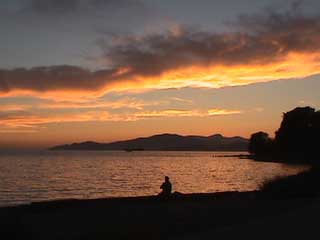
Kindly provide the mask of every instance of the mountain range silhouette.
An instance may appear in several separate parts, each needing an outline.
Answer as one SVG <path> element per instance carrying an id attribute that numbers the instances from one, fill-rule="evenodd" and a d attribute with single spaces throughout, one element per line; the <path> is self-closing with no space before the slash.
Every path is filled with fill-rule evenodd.
<path id="1" fill-rule="evenodd" d="M 49 149 L 54 150 L 124 150 L 128 151 L 143 150 L 166 151 L 247 151 L 248 147 L 248 139 L 237 136 L 233 137 L 225 137 L 220 134 L 216 134 L 209 136 L 183 136 L 176 134 L 161 134 L 148 137 L 142 137 L 129 140 L 112 142 L 110 143 L 100 143 L 91 141 L 55 146 Z"/>

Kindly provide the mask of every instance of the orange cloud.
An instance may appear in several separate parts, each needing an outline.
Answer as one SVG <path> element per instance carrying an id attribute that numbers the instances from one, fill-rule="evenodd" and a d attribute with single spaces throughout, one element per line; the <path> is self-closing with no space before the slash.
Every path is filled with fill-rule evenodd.
<path id="1" fill-rule="evenodd" d="M 134 116 L 141 119 L 141 118 L 160 117 L 187 117 L 194 116 L 198 116 L 202 115 L 197 111 L 189 110 L 182 110 L 170 109 L 168 110 L 152 111 L 142 112 L 134 114 Z"/>
<path id="2" fill-rule="evenodd" d="M 11 115 L 0 116 L 0 125 L 2 126 L 1 131 L 11 132 L 15 132 L 19 131 L 24 132 L 36 131 L 40 128 L 43 128 L 45 125 L 53 123 L 88 122 L 126 121 L 134 121 L 151 118 L 183 117 L 205 117 L 219 115 L 224 115 L 239 114 L 243 112 L 239 110 L 218 109 L 202 110 L 190 110 L 168 109 L 163 110 L 153 111 L 140 111 L 129 113 L 112 113 L 105 111 L 89 111 L 82 113 L 69 114 L 51 115 L 40 115 L 29 113 L 23 113 L 18 112 Z"/>
<path id="3" fill-rule="evenodd" d="M 228 115 L 239 114 L 243 112 L 239 110 L 218 109 L 210 109 L 206 111 L 202 110 L 182 110 L 170 109 L 168 110 L 152 111 L 136 113 L 135 116 L 139 118 L 160 117 L 205 117 L 209 116 Z"/>
<path id="4" fill-rule="evenodd" d="M 50 116 L 34 115 L 30 114 L 28 115 L 18 114 L 14 116 L 11 116 L 0 119 L 0 124 L 10 129 L 24 128 L 33 128 L 37 126 L 52 123 L 76 122 L 101 121 L 116 120 L 116 118 L 111 116 L 107 113 L 101 112 L 86 112 L 88 113 L 74 114 L 63 114 L 59 116 Z"/>
<path id="5" fill-rule="evenodd" d="M 226 66 L 222 65 L 204 66 L 192 66 L 171 70 L 163 73 L 159 76 L 145 77 L 140 76 L 134 78 L 133 84 L 128 83 L 124 85 L 120 84 L 118 87 L 119 90 L 128 90 L 136 88 L 158 89 L 169 88 L 194 87 L 201 87 L 218 88 L 230 86 L 237 86 L 283 79 L 302 78 L 320 73 L 320 64 L 317 60 L 320 56 L 320 52 L 318 53 L 301 54 L 295 53 L 290 54 L 281 61 L 262 64 L 240 65 Z"/>
<path id="6" fill-rule="evenodd" d="M 141 110 L 144 106 L 148 106 L 160 104 L 157 102 L 147 102 L 140 100 L 135 99 L 133 98 L 125 97 L 125 98 L 113 101 L 94 100 L 88 101 L 52 101 L 44 103 L 41 103 L 37 105 L 38 108 L 49 109 L 66 109 L 70 108 L 81 109 L 85 109 L 104 108 L 111 109 L 128 108 L 132 109 Z"/>
<path id="7" fill-rule="evenodd" d="M 29 105 L 21 104 L 5 104 L 1 106 L 1 111 L 4 112 L 19 111 L 23 111 L 29 109 L 30 107 Z"/>
<path id="8" fill-rule="evenodd" d="M 66 99 L 83 97 L 89 99 L 93 99 L 111 91 L 171 88 L 172 87 L 204 87 L 217 88 L 229 86 L 235 86 L 281 79 L 301 78 L 320 73 L 320 16 L 305 16 L 291 12 L 266 15 L 241 17 L 238 22 L 241 26 L 240 30 L 226 33 L 214 33 L 182 29 L 170 31 L 165 34 L 157 34 L 141 37 L 131 36 L 116 40 L 113 45 L 103 49 L 103 57 L 108 64 L 107 68 L 97 71 L 92 71 L 74 66 L 61 66 L 39 67 L 27 69 L 0 70 L 0 95 L 7 96 L 30 94 L 55 99 Z"/>
<path id="9" fill-rule="evenodd" d="M 212 116 L 223 115 L 228 115 L 239 114 L 243 112 L 239 110 L 234 110 L 218 109 L 212 109 L 208 110 L 208 115 Z"/>

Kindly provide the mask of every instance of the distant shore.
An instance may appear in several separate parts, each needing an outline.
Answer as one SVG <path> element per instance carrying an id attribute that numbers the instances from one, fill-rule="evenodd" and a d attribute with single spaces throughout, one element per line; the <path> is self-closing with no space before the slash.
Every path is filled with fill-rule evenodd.
<path id="1" fill-rule="evenodd" d="M 248 139 L 237 136 L 233 137 L 225 137 L 220 134 L 216 134 L 209 136 L 184 136 L 176 134 L 171 134 L 165 133 L 147 137 L 143 137 L 121 141 L 106 143 L 101 143 L 90 141 L 55 146 L 50 148 L 49 150 L 59 151 L 64 150 L 78 150 L 82 151 L 89 150 L 103 151 L 112 150 L 120 150 L 125 151 L 129 150 L 137 151 L 135 150 L 158 151 L 248 151 Z"/>

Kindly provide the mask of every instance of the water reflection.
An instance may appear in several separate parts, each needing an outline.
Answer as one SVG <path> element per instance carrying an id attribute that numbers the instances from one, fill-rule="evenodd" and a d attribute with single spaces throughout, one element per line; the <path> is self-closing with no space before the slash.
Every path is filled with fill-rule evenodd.
<path id="1" fill-rule="evenodd" d="M 41 153 L 7 154 L 0 155 L 0 204 L 5 205 L 36 201 L 66 198 L 98 198 L 112 196 L 126 196 L 149 195 L 157 194 L 164 176 L 168 174 L 173 185 L 173 191 L 188 193 L 196 192 L 239 191 L 254 190 L 266 180 L 278 176 L 291 175 L 303 170 L 304 166 L 292 166 L 276 163 L 256 162 L 235 157 L 235 153 L 216 152 L 162 152 L 39 152 Z"/>

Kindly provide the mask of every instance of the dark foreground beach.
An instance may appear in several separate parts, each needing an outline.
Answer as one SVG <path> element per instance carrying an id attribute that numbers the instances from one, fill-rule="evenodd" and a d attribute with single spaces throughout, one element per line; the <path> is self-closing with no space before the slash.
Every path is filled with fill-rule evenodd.
<path id="1" fill-rule="evenodd" d="M 69 239 L 161 239 L 249 239 L 307 239 L 317 237 L 319 230 L 320 202 L 318 197 L 271 198 L 263 195 L 259 192 L 230 192 L 206 194 L 197 194 L 177 195 L 168 200 L 162 200 L 154 196 L 144 197 L 102 199 L 90 200 L 66 200 L 37 203 L 16 207 L 0 208 L 1 239 L 42 239 Z"/>

